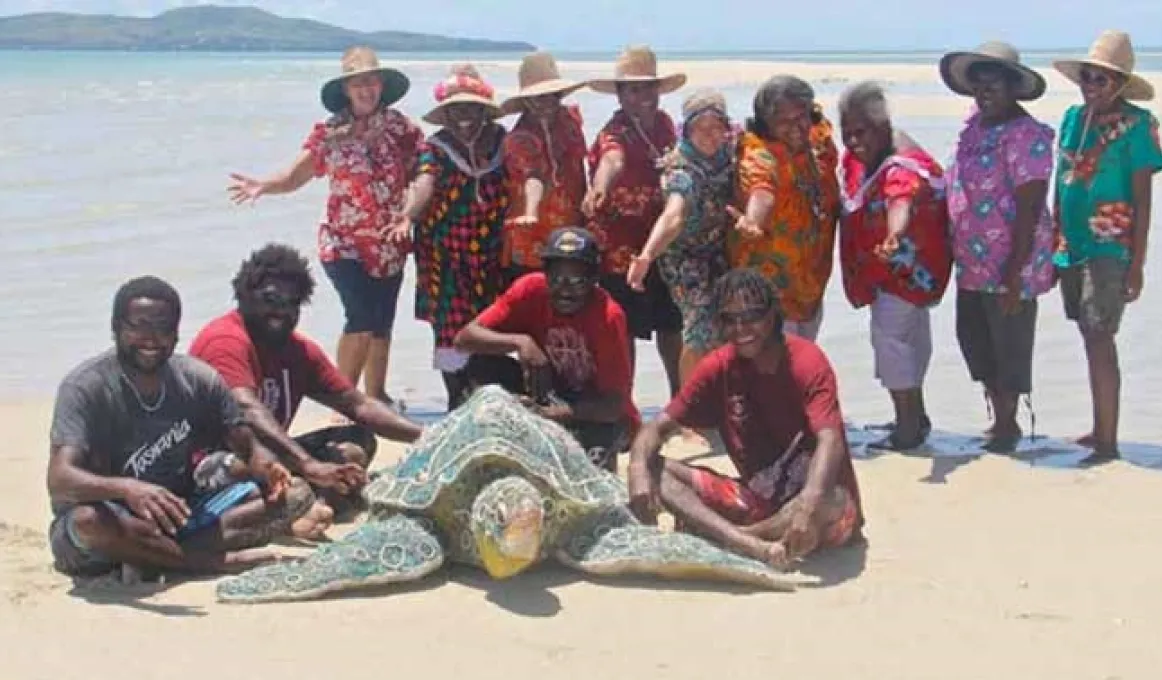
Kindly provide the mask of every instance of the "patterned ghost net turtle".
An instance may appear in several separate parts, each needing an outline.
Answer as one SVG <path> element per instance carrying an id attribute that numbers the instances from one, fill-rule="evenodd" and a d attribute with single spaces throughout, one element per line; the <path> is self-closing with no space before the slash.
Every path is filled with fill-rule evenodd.
<path id="1" fill-rule="evenodd" d="M 779 573 L 761 562 L 724 550 L 700 538 L 639 523 L 627 509 L 628 492 L 620 478 L 594 465 L 564 427 L 535 415 L 499 387 L 484 387 L 443 420 L 428 429 L 401 461 L 378 474 L 363 492 L 371 507 L 368 521 L 340 540 L 324 546 L 302 560 L 262 566 L 219 582 L 216 596 L 223 602 L 257 602 L 313 599 L 333 592 L 422 579 L 449 561 L 482 567 L 494 578 L 506 578 L 535 563 L 551 559 L 591 575 L 646 574 L 670 578 L 730 581 L 777 590 L 793 588 Z"/>

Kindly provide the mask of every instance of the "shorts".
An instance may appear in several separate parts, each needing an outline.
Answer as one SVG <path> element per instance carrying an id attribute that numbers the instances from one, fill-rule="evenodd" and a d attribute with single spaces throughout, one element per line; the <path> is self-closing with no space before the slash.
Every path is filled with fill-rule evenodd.
<path id="1" fill-rule="evenodd" d="M 1126 304 L 1125 291 L 1128 264 L 1115 258 L 1099 257 L 1060 270 L 1060 285 L 1066 318 L 1076 322 L 1082 332 L 1099 332 L 1114 335 L 1118 332 Z"/>
<path id="2" fill-rule="evenodd" d="M 600 284 L 622 308 L 626 317 L 628 329 L 632 337 L 643 340 L 651 340 L 654 332 L 667 332 L 680 333 L 683 325 L 681 312 L 673 301 L 668 287 L 662 279 L 656 265 L 652 263 L 644 284 L 645 292 L 634 291 L 626 281 L 625 274 L 602 274 Z"/>
<path id="3" fill-rule="evenodd" d="M 977 291 L 958 290 L 956 301 L 956 332 L 961 351 L 972 379 L 986 385 L 994 385 L 1003 392 L 1016 395 L 1031 394 L 1033 355 L 1038 306 L 1037 299 L 1023 300 L 1018 311 L 1011 315 L 1004 314 L 1001 308 L 1001 295 Z"/>
<path id="4" fill-rule="evenodd" d="M 899 391 L 919 388 L 922 384 L 932 356 L 932 344 L 929 308 L 919 307 L 888 293 L 880 292 L 871 305 L 870 316 L 870 338 L 873 349 L 876 376 L 886 390 Z"/>
<path id="5" fill-rule="evenodd" d="M 339 452 L 334 449 L 332 445 L 352 443 L 361 447 L 365 453 L 369 464 L 374 457 L 377 447 L 377 439 L 370 430 L 360 425 L 340 425 L 320 429 L 297 436 L 295 440 L 311 457 L 323 462 L 341 464 L 347 462 Z"/>
<path id="6" fill-rule="evenodd" d="M 396 314 L 397 304 L 403 278 L 403 272 L 384 278 L 376 278 L 369 275 L 357 259 L 340 259 L 330 262 L 324 262 L 323 267 L 339 296 L 345 315 L 344 333 L 371 333 L 374 338 L 385 338 L 390 337 Z"/>
<path id="7" fill-rule="evenodd" d="M 86 545 L 77 533 L 75 526 L 75 506 L 55 516 L 49 528 L 49 541 L 55 568 L 66 575 L 86 577 L 100 576 L 116 568 L 119 564 L 99 551 Z M 195 497 L 190 505 L 191 514 L 186 524 L 177 533 L 176 539 L 180 544 L 200 531 L 216 524 L 225 512 L 240 504 L 253 494 L 259 492 L 259 486 L 252 480 L 234 483 L 216 492 Z M 105 501 L 86 505 L 96 508 L 98 512 L 111 514 L 117 517 L 131 516 L 131 510 L 124 504 L 118 501 Z"/>
<path id="8" fill-rule="evenodd" d="M 750 525 L 769 518 L 782 509 L 765 500 L 746 486 L 740 479 L 728 477 L 703 466 L 692 466 L 692 479 L 694 490 L 703 504 L 736 525 Z M 837 547 L 846 544 L 853 534 L 859 522 L 858 508 L 850 493 L 845 493 L 845 503 L 841 516 L 824 530 L 820 543 L 820 547 Z"/>

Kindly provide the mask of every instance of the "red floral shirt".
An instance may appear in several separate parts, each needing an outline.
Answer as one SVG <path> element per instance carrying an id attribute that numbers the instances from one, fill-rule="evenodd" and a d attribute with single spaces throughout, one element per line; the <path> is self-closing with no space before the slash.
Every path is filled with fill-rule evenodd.
<path id="1" fill-rule="evenodd" d="M 590 172 L 595 173 L 602 157 L 613 150 L 621 151 L 625 158 L 624 169 L 610 187 L 605 205 L 588 225 L 602 247 L 604 259 L 603 269 L 609 273 L 621 274 L 626 272 L 633 257 L 643 248 L 655 222 L 663 210 L 664 200 L 661 189 L 660 158 L 676 143 L 677 137 L 674 121 L 664 111 L 657 111 L 658 120 L 646 137 L 626 113 L 619 109 L 599 133 L 589 152 Z"/>
<path id="2" fill-rule="evenodd" d="M 302 147 L 313 156 L 315 176 L 329 177 L 330 187 L 325 216 L 318 231 L 318 249 L 321 262 L 331 262 L 341 259 L 355 259 L 361 263 L 369 275 L 380 278 L 402 273 L 407 253 L 387 241 L 385 235 L 393 211 L 401 209 L 410 180 L 414 174 L 418 156 L 418 148 L 423 138 L 421 129 L 400 112 L 387 107 L 369 117 L 367 131 L 361 136 L 343 132 L 342 128 L 350 123 L 350 118 L 341 114 L 315 126 Z"/>
<path id="3" fill-rule="evenodd" d="M 531 176 L 539 179 L 545 184 L 543 196 L 538 208 L 538 224 L 521 228 L 510 224 L 505 226 L 504 264 L 532 268 L 541 268 L 540 249 L 553 229 L 568 226 L 578 226 L 582 223 L 580 209 L 587 187 L 584 163 L 586 152 L 580 109 L 575 106 L 562 106 L 546 132 L 531 116 L 522 115 L 504 142 L 504 161 L 508 174 L 510 202 L 508 218 L 523 216 L 525 211 L 525 183 Z"/>

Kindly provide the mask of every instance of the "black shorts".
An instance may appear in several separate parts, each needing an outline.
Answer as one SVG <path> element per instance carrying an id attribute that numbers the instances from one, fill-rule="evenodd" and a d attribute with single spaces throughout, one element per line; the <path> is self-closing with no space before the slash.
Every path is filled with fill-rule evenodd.
<path id="1" fill-rule="evenodd" d="M 313 458 L 320 461 L 337 464 L 341 464 L 347 462 L 339 452 L 333 448 L 333 445 L 348 443 L 356 444 L 364 450 L 369 464 L 374 457 L 377 447 L 377 439 L 370 430 L 362 426 L 353 424 L 327 427 L 300 435 L 293 439 Z"/>
<path id="2" fill-rule="evenodd" d="M 973 380 L 988 385 L 996 385 L 999 389 L 1014 394 L 1030 394 L 1032 390 L 1032 364 L 1038 306 L 1036 299 L 1023 300 L 1017 313 L 1008 316 L 1001 310 L 1001 295 L 976 291 L 958 291 L 956 302 L 956 330 L 961 351 Z"/>
<path id="3" fill-rule="evenodd" d="M 370 276 L 359 261 L 350 259 L 342 259 L 323 263 L 324 271 L 332 282 L 340 299 L 345 315 L 344 333 L 348 334 L 369 332 L 375 338 L 389 338 L 392 333 L 403 276 L 402 272 L 389 277 L 379 278 Z"/>
<path id="4" fill-rule="evenodd" d="M 625 274 L 602 274 L 600 284 L 622 308 L 626 316 L 628 329 L 631 335 L 638 339 L 651 340 L 654 332 L 669 332 L 680 333 L 682 329 L 682 318 L 680 310 L 673 301 L 668 287 L 662 279 L 655 263 L 651 265 L 645 281 L 645 291 L 640 293 L 632 289 L 627 283 Z"/>

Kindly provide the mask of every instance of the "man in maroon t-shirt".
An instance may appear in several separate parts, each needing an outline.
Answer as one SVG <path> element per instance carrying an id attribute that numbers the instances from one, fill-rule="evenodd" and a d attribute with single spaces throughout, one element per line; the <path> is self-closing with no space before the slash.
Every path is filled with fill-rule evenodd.
<path id="1" fill-rule="evenodd" d="M 626 321 L 623 310 L 597 283 L 601 255 L 594 237 L 583 228 L 565 227 L 551 233 L 542 254 L 543 271 L 524 275 L 456 336 L 455 347 L 475 355 L 468 365 L 469 380 L 476 384 L 498 382 L 508 389 L 525 395 L 528 406 L 542 416 L 562 423 L 569 429 L 597 464 L 616 471 L 617 454 L 624 451 L 641 421 L 632 399 L 632 378 L 629 354 L 625 341 Z M 512 354 L 518 355 L 507 371 L 481 359 Z"/>
<path id="2" fill-rule="evenodd" d="M 864 523 L 859 492 L 846 439 L 835 376 L 826 356 L 815 343 L 784 333 L 773 286 L 756 270 L 744 269 L 729 272 L 716 285 L 714 305 L 726 345 L 705 356 L 681 390 L 657 418 L 644 426 L 631 446 L 628 477 L 632 511 L 642 520 L 653 523 L 659 504 L 667 508 L 684 527 L 781 569 L 819 547 L 846 544 Z M 700 429 L 717 428 L 741 477 L 728 478 L 709 469 L 659 457 L 662 442 L 681 427 Z"/>
<path id="3" fill-rule="evenodd" d="M 296 331 L 301 305 L 309 301 L 315 285 L 306 261 L 295 249 L 279 244 L 270 244 L 250 254 L 233 280 L 237 309 L 209 322 L 196 336 L 188 352 L 211 365 L 222 375 L 259 439 L 295 472 L 312 484 L 337 514 L 350 509 L 358 502 L 357 490 L 366 482 L 365 469 L 376 451 L 375 434 L 394 441 L 413 442 L 419 435 L 422 427 L 404 418 L 383 403 L 365 396 L 340 372 L 317 344 Z M 287 432 L 304 396 L 346 415 L 354 424 L 327 428 L 292 438 Z"/>

